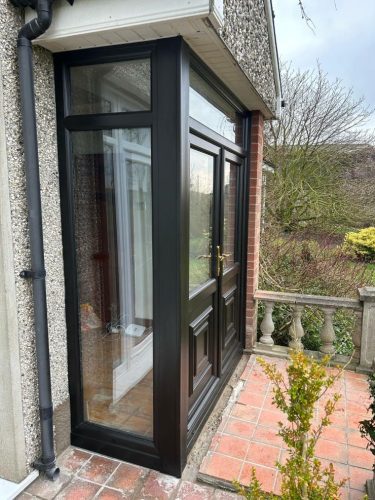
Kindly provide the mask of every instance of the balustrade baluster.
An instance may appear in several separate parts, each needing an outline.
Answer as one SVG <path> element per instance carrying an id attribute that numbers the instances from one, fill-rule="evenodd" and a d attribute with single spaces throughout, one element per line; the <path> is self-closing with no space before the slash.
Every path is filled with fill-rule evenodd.
<path id="1" fill-rule="evenodd" d="M 304 306 L 302 305 L 295 305 L 293 312 L 293 317 L 291 325 L 289 329 L 289 334 L 291 338 L 289 342 L 289 347 L 295 350 L 302 351 L 304 348 L 301 340 L 304 335 L 304 332 L 301 321 L 301 318 Z"/>
<path id="2" fill-rule="evenodd" d="M 265 312 L 264 317 L 261 323 L 260 328 L 262 335 L 259 340 L 262 344 L 273 345 L 274 343 L 272 338 L 272 334 L 275 328 L 272 316 L 274 306 L 274 302 L 265 301 Z"/>
<path id="3" fill-rule="evenodd" d="M 324 323 L 320 335 L 322 343 L 319 349 L 319 351 L 325 354 L 332 354 L 335 352 L 335 348 L 333 344 L 335 339 L 335 334 L 333 324 L 333 317 L 335 313 L 336 309 L 323 307 L 321 309 L 324 314 Z"/>
<path id="4" fill-rule="evenodd" d="M 362 311 L 354 311 L 355 318 L 355 322 L 354 329 L 352 336 L 352 339 L 354 346 L 353 360 L 354 360 L 359 363 L 360 357 L 361 339 L 362 329 Z"/>

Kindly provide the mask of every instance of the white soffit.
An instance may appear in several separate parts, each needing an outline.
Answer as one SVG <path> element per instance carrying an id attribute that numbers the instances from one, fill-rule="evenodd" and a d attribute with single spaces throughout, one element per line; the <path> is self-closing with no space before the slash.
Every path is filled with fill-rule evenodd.
<path id="1" fill-rule="evenodd" d="M 53 52 L 60 52 L 78 49 L 116 45 L 176 36 L 181 35 L 194 51 L 231 90 L 247 109 L 261 110 L 266 118 L 271 118 L 272 114 L 215 30 L 221 27 L 223 16 L 223 0 L 76 0 L 71 7 L 66 0 L 58 0 L 54 3 L 52 23 L 46 34 L 37 39 L 34 43 L 42 46 Z M 26 9 L 26 22 L 36 16 L 32 9 Z"/>

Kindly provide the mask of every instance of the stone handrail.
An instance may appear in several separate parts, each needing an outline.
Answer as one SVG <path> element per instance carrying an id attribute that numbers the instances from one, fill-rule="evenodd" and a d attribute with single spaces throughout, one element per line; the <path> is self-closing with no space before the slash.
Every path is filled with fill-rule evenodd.
<path id="1" fill-rule="evenodd" d="M 373 367 L 375 355 L 375 287 L 365 287 L 358 290 L 359 294 L 358 299 L 277 292 L 258 290 L 253 297 L 257 301 L 263 301 L 265 308 L 265 314 L 260 326 L 261 336 L 255 347 L 254 352 L 261 352 L 266 347 L 266 352 L 271 353 L 274 349 L 274 341 L 272 335 L 275 329 L 272 315 L 275 304 L 287 304 L 293 306 L 292 319 L 289 329 L 289 348 L 298 349 L 303 349 L 302 339 L 304 334 L 301 318 L 305 306 L 315 306 L 324 314 L 324 322 L 320 332 L 321 344 L 319 351 L 323 354 L 335 355 L 335 333 L 333 323 L 334 316 L 337 309 L 352 310 L 356 318 L 356 325 L 352 334 L 354 349 L 352 360 L 362 371 L 369 371 Z M 280 353 L 280 347 L 274 353 Z"/>

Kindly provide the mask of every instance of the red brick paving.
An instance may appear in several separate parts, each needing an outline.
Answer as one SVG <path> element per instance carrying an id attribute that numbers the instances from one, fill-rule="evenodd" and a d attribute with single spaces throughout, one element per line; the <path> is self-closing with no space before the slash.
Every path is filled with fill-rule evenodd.
<path id="1" fill-rule="evenodd" d="M 187 481 L 182 481 L 178 490 L 175 500 L 210 500 L 214 491 L 213 489 L 203 486 Z"/>
<path id="2" fill-rule="evenodd" d="M 66 470 L 69 472 L 75 472 L 78 470 L 90 459 L 91 455 L 90 453 L 79 449 L 74 448 L 70 448 L 61 458 L 60 456 L 59 465 L 61 468 Z"/>
<path id="3" fill-rule="evenodd" d="M 252 355 L 241 377 L 244 386 L 235 403 L 224 412 L 225 416 L 212 440 L 211 445 L 200 467 L 201 478 L 208 476 L 230 484 L 234 478 L 244 484 L 249 483 L 252 467 L 266 491 L 280 492 L 281 477 L 275 465 L 276 459 L 285 464 L 287 452 L 278 433 L 278 421 L 283 420 L 283 415 L 271 404 L 271 386 Z M 47 500 L 115 500 L 119 499 L 134 500 L 148 499 L 157 500 L 232 500 L 240 498 L 236 494 L 213 487 L 182 480 L 154 471 L 75 448 L 70 448 L 57 460 L 62 472 L 58 481 L 54 483 L 39 478 L 18 498 L 24 500 L 42 499 Z M 342 500 L 363 500 L 365 482 L 372 477 L 372 455 L 366 448 L 366 441 L 361 437 L 357 427 L 359 421 L 367 416 L 368 397 L 366 376 L 346 371 L 342 380 L 337 383 L 337 391 L 342 393 L 342 397 L 333 418 L 333 425 L 326 429 L 317 447 L 317 454 L 326 467 L 331 461 L 335 467 L 337 481 L 349 477 L 347 485 L 342 490 Z M 280 369 L 285 370 L 286 361 L 278 359 L 271 359 Z M 316 417 L 323 409 L 321 404 Z"/>
<path id="4" fill-rule="evenodd" d="M 175 478 L 155 471 L 151 471 L 145 482 L 140 494 L 140 498 L 145 499 L 164 500 L 168 500 L 172 495 L 177 488 L 179 481 Z"/>
<path id="5" fill-rule="evenodd" d="M 248 439 L 252 438 L 255 428 L 255 424 L 249 422 L 243 421 L 233 418 L 229 418 L 225 426 L 224 433 L 230 434 Z"/>
<path id="6" fill-rule="evenodd" d="M 121 463 L 115 472 L 111 476 L 106 483 L 109 487 L 117 489 L 127 493 L 133 494 L 139 488 L 142 483 L 142 480 L 147 476 L 148 470 L 144 468 L 130 464 L 125 463 Z"/>
<path id="7" fill-rule="evenodd" d="M 101 489 L 98 494 L 95 498 L 102 500 L 123 500 L 124 498 L 124 494 L 120 491 L 105 487 L 106 488 Z"/>
<path id="8" fill-rule="evenodd" d="M 93 455 L 78 472 L 78 476 L 86 480 L 89 480 L 101 484 L 105 484 L 106 482 L 118 467 L 120 464 L 119 462 L 102 456 Z"/>
<path id="9" fill-rule="evenodd" d="M 224 489 L 218 489 L 214 487 L 183 480 L 152 470 L 74 448 L 70 448 L 57 460 L 61 470 L 60 478 L 55 482 L 40 478 L 33 482 L 22 494 L 18 496 L 18 500 L 142 500 L 235 500 L 241 497 Z M 232 474 L 239 475 L 242 461 L 238 460 L 237 470 L 229 467 L 228 479 L 232 478 Z"/>
<path id="10" fill-rule="evenodd" d="M 214 443 L 220 443 L 210 449 L 201 465 L 200 471 L 201 477 L 207 476 L 226 481 L 238 480 L 243 484 L 249 484 L 252 466 L 256 469 L 257 476 L 265 490 L 280 493 L 281 477 L 275 465 L 276 459 L 285 462 L 287 455 L 278 432 L 278 421 L 284 421 L 284 416 L 272 404 L 272 386 L 268 381 L 257 362 L 255 356 L 251 356 L 247 365 L 240 379 L 244 384 L 234 404 L 226 409 L 224 420 L 214 438 Z M 341 393 L 341 398 L 331 419 L 333 423 L 324 432 L 317 445 L 317 455 L 321 460 L 323 465 L 334 464 L 336 480 L 349 479 L 342 491 L 342 498 L 350 500 L 362 499 L 366 480 L 372 478 L 372 455 L 366 448 L 366 440 L 361 437 L 358 428 L 358 422 L 368 416 L 367 409 L 369 402 L 366 375 L 346 371 L 341 379 L 335 385 L 334 391 Z M 275 358 L 268 360 L 276 364 L 280 370 L 285 371 L 286 361 Z M 221 445 L 227 442 L 228 438 L 233 439 L 233 433 L 237 440 L 235 446 Z M 319 406 L 316 417 L 318 419 L 324 407 L 324 401 Z M 247 455 L 242 459 L 242 451 L 248 445 Z"/>
<path id="11" fill-rule="evenodd" d="M 64 490 L 55 497 L 58 500 L 91 500 L 101 488 L 101 486 L 90 482 L 78 479 L 74 479 Z M 40 496 L 39 492 L 36 496 Z"/>

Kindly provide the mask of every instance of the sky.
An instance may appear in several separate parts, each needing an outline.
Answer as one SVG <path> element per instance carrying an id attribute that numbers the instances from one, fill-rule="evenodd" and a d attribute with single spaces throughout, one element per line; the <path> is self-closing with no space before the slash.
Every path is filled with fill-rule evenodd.
<path id="1" fill-rule="evenodd" d="M 305 10 L 315 25 L 314 32 L 307 26 L 301 15 L 297 0 L 273 0 L 273 5 L 275 16 L 276 35 L 280 61 L 291 61 L 294 67 L 304 70 L 316 67 L 317 60 L 332 81 L 339 77 L 345 87 L 352 87 L 356 97 L 364 97 L 366 101 L 371 107 L 375 108 L 375 0 L 304 0 Z M 375 113 L 365 128 L 375 128 Z"/>

